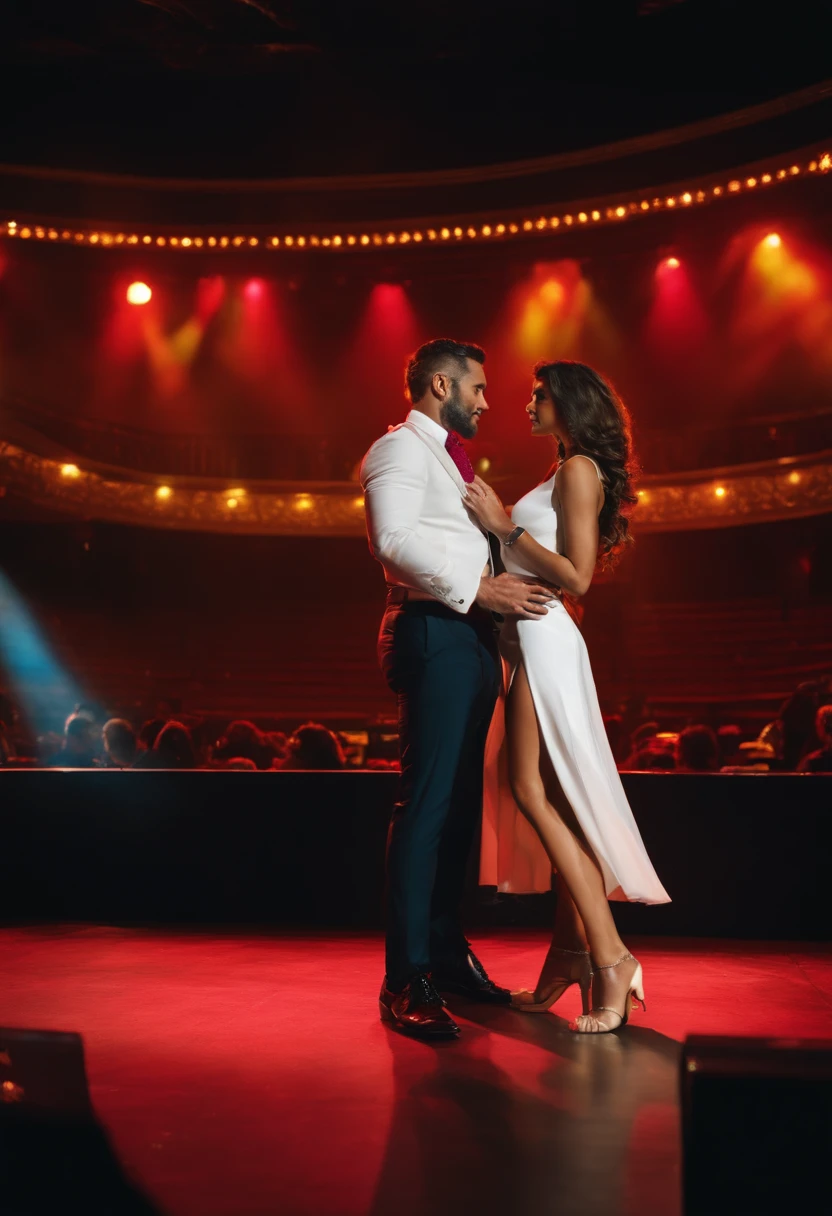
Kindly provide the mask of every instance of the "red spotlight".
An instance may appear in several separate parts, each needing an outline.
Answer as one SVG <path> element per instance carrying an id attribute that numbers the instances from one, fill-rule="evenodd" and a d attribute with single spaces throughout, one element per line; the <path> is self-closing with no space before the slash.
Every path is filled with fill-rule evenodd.
<path id="1" fill-rule="evenodd" d="M 145 282 L 137 281 L 130 284 L 125 295 L 129 303 L 133 305 L 143 305 L 149 302 L 152 296 L 151 288 Z"/>
<path id="2" fill-rule="evenodd" d="M 246 284 L 244 290 L 245 297 L 250 300 L 259 300 L 263 295 L 265 285 L 262 279 L 256 278 L 252 278 Z"/>
<path id="3" fill-rule="evenodd" d="M 662 264 L 664 268 L 671 270 L 679 269 L 680 263 L 678 258 L 674 256 L 667 257 Z"/>

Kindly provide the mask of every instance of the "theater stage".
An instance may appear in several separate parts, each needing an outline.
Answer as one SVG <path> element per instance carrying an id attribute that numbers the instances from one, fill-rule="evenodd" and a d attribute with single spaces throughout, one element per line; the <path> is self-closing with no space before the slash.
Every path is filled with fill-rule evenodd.
<path id="1" fill-rule="evenodd" d="M 576 1039 L 559 1016 L 533 1016 L 455 1003 L 464 1031 L 459 1042 L 429 1046 L 402 1038 L 378 1023 L 376 997 L 381 975 L 381 943 L 378 934 L 227 933 L 40 926 L 0 930 L 0 1025 L 77 1031 L 83 1034 L 93 1101 L 124 1165 L 168 1216 L 417 1216 L 468 1213 L 556 1213 L 560 1216 L 674 1216 L 680 1212 L 680 1159 L 677 1073 L 681 1040 L 689 1033 L 832 1038 L 832 951 L 820 945 L 655 938 L 632 942 L 644 965 L 647 1009 L 618 1035 Z M 475 939 L 477 949 L 496 978 L 512 987 L 533 982 L 546 941 L 537 931 L 504 931 Z M 566 1016 L 578 1009 L 575 989 L 558 1008 Z"/>

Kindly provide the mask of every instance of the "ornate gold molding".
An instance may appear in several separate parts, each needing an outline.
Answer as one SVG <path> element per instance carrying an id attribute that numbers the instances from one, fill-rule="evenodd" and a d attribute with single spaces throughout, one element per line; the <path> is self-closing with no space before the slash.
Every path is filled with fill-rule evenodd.
<path id="1" fill-rule="evenodd" d="M 240 534 L 335 537 L 364 535 L 363 497 L 355 483 L 247 482 L 235 484 L 191 478 L 140 478 L 135 472 L 100 466 L 77 466 L 45 458 L 12 443 L 0 442 L 0 486 L 28 501 L 81 518 L 160 528 Z M 735 526 L 832 512 L 832 450 L 812 455 L 670 476 L 647 476 L 641 482 L 635 525 L 640 532 L 678 531 Z"/>

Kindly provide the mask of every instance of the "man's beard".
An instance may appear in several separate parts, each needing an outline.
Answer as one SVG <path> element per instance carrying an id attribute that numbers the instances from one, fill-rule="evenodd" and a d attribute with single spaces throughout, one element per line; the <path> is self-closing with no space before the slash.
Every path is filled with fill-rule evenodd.
<path id="1" fill-rule="evenodd" d="M 474 438 L 478 431 L 472 417 L 465 408 L 462 402 L 458 383 L 452 381 L 452 391 L 440 410 L 440 417 L 443 425 L 446 429 L 456 431 L 462 438 L 469 439 Z"/>

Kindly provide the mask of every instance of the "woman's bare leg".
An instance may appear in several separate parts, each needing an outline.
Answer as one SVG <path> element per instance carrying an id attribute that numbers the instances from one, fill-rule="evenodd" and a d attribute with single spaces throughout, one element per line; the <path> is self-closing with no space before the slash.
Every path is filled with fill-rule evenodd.
<path id="1" fill-rule="evenodd" d="M 616 963 L 627 951 L 619 935 L 609 907 L 602 875 L 595 857 L 579 835 L 574 814 L 551 771 L 541 743 L 537 718 L 526 672 L 521 663 L 516 671 L 506 706 L 506 734 L 510 780 L 515 801 L 537 831 L 560 881 L 568 892 L 579 920 L 583 925 L 594 963 L 598 966 Z M 567 904 L 562 916 L 572 916 Z"/>
<path id="2" fill-rule="evenodd" d="M 554 984 L 573 972 L 578 960 L 576 956 L 588 953 L 589 948 L 582 920 L 565 883 L 559 874 L 553 873 L 553 883 L 556 893 L 556 904 L 552 940 L 542 966 L 540 975 L 534 990 L 535 1001 L 543 1001 L 552 990 Z"/>

